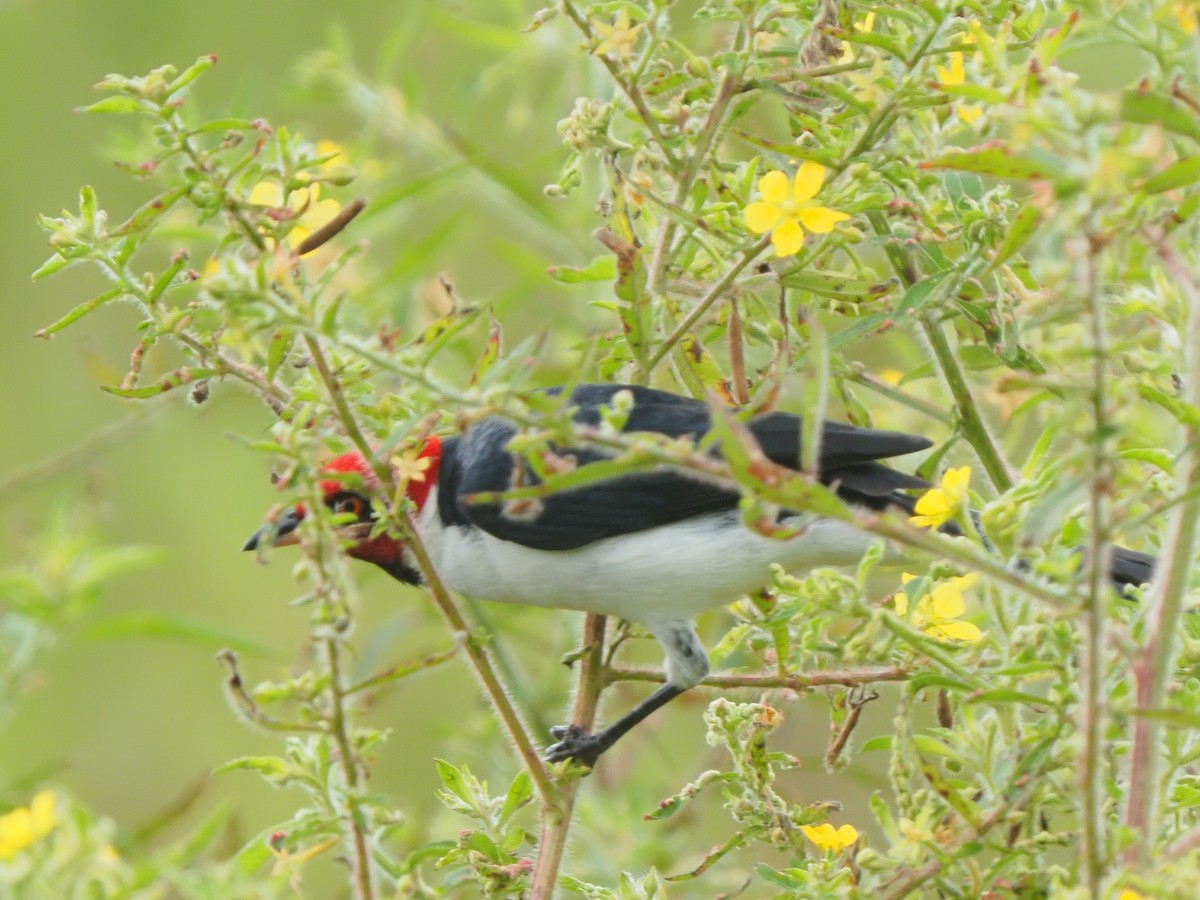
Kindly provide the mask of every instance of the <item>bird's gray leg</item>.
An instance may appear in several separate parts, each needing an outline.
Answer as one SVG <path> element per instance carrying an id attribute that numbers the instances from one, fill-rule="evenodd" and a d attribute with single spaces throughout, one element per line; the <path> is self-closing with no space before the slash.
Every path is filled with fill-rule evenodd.
<path id="1" fill-rule="evenodd" d="M 710 672 L 707 652 L 697 636 L 691 622 L 684 620 L 672 620 L 646 625 L 664 649 L 667 682 L 627 713 L 607 728 L 592 735 L 573 725 L 556 727 L 550 731 L 558 741 L 547 750 L 547 760 L 558 761 L 573 758 L 590 767 L 594 766 L 599 756 L 613 745 L 622 736 L 652 713 L 702 680 Z"/>

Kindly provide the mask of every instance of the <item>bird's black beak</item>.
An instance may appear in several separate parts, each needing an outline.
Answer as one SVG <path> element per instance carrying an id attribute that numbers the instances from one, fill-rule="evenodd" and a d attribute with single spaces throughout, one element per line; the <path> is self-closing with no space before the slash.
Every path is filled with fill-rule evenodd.
<path id="1" fill-rule="evenodd" d="M 253 551 L 264 545 L 275 547 L 291 545 L 299 542 L 299 536 L 297 530 L 300 522 L 303 518 L 303 512 L 296 507 L 291 507 L 283 512 L 274 523 L 269 522 L 256 531 L 247 541 L 243 547 L 243 551 Z"/>

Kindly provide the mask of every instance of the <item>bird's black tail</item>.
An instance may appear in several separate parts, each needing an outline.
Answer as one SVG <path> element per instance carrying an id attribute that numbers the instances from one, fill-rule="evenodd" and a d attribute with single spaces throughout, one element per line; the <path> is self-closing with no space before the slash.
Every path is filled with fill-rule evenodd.
<path id="1" fill-rule="evenodd" d="M 1157 560 L 1153 555 L 1120 546 L 1113 546 L 1110 558 L 1109 577 L 1118 591 L 1123 592 L 1126 588 L 1139 586 L 1152 580 Z M 886 498 L 865 496 L 839 485 L 839 493 L 847 501 L 881 510 L 889 506 L 898 507 L 911 515 L 915 513 L 916 498 L 898 491 L 890 494 Z M 962 534 L 961 527 L 952 521 L 944 524 L 939 530 L 947 534 L 957 536 Z M 978 513 L 971 511 L 972 516 L 979 527 Z"/>

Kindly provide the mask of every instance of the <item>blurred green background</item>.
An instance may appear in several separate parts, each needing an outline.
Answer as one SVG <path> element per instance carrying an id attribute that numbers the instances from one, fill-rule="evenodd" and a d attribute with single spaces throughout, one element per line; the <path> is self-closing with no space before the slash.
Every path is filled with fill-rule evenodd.
<path id="1" fill-rule="evenodd" d="M 236 638 L 247 680 L 254 684 L 303 659 L 307 611 L 286 605 L 298 591 L 282 556 L 264 568 L 238 550 L 275 498 L 266 457 L 247 452 L 230 435 L 258 438 L 270 424 L 269 411 L 230 385 L 214 385 L 212 401 L 197 408 L 180 393 L 147 403 L 115 399 L 97 386 L 121 380 L 135 339 L 133 310 L 115 306 L 46 342 L 32 333 L 101 289 L 96 274 L 82 269 L 33 286 L 28 275 L 49 253 L 34 217 L 76 205 L 79 185 L 91 183 L 115 218 L 145 201 L 149 191 L 112 165 L 129 143 L 119 132 L 131 124 L 72 111 L 99 98 L 91 86 L 110 71 L 136 75 L 168 62 L 182 67 L 204 53 L 220 60 L 192 98 L 205 114 L 246 113 L 344 144 L 351 166 L 375 159 L 364 195 L 373 206 L 354 236 L 372 240 L 366 302 L 378 321 L 415 321 L 443 299 L 435 278 L 445 272 L 469 303 L 495 302 L 513 340 L 541 329 L 551 314 L 563 320 L 568 344 L 582 333 L 568 323 L 589 318 L 587 304 L 544 276 L 548 262 L 580 263 L 590 257 L 591 201 L 581 192 L 569 200 L 543 198 L 541 185 L 555 179 L 563 156 L 554 126 L 593 74 L 565 27 L 521 35 L 538 3 L 244 3 L 0 2 L 0 83 L 8 135 L 1 147 L 4 252 L 0 376 L 2 565 L 13 565 L 36 550 L 32 543 L 57 505 L 72 506 L 111 543 L 152 545 L 162 551 L 161 563 L 115 582 L 81 627 L 44 657 L 39 676 L 0 730 L 0 784 L 11 786 L 42 773 L 129 829 L 158 815 L 214 767 L 235 756 L 278 750 L 279 739 L 250 731 L 226 708 L 215 651 Z M 513 769 L 465 668 L 456 662 L 398 685 L 373 717 L 399 730 L 379 760 L 377 787 L 410 811 L 434 810 L 432 754 L 456 709 L 484 723 L 473 744 L 439 751 L 470 762 L 500 760 L 509 776 Z M 359 670 L 367 673 L 450 644 L 421 598 L 363 567 Z M 320 61 L 302 61 L 340 41 L 365 72 L 393 84 L 374 114 L 302 85 Z M 206 790 L 201 807 L 235 798 L 247 835 L 287 816 L 299 798 L 273 792 L 252 774 L 219 776 Z M 564 650 L 574 638 L 575 618 L 510 610 L 509 643 L 554 629 Z M 111 626 L 145 614 L 203 623 L 223 633 L 174 639 Z M 529 702 L 556 721 L 569 674 L 525 679 L 539 688 Z"/>
<path id="2" fill-rule="evenodd" d="M 287 604 L 299 592 L 281 555 L 264 567 L 237 551 L 275 498 L 267 478 L 270 461 L 230 437 L 259 438 L 270 425 L 269 411 L 231 385 L 214 385 L 211 401 L 195 407 L 178 392 L 146 403 L 116 399 L 97 388 L 121 380 L 134 340 L 132 309 L 112 307 L 44 343 L 32 333 L 101 289 L 97 276 L 83 269 L 31 286 L 29 274 L 49 253 L 34 216 L 76 206 L 79 185 L 93 184 L 104 207 L 122 217 L 150 193 L 112 164 L 132 146 L 116 131 L 126 123 L 72 112 L 98 98 L 90 86 L 110 71 L 136 75 L 167 62 L 182 66 L 209 52 L 221 60 L 192 96 L 205 114 L 259 116 L 338 143 L 370 177 L 346 191 L 371 203 L 352 235 L 371 242 L 360 296 L 363 324 L 417 325 L 445 302 L 436 277 L 444 272 L 469 304 L 493 303 L 509 344 L 552 327 L 541 359 L 547 381 L 579 360 L 575 347 L 605 320 L 587 304 L 597 289 L 559 286 L 544 274 L 547 264 L 581 265 L 597 253 L 594 173 L 569 199 L 543 196 L 565 157 L 554 127 L 580 95 L 608 95 L 598 65 L 577 50 L 578 36 L 563 22 L 521 34 L 541 2 L 405 2 L 167 3 L 0 0 L 0 85 L 7 137 L 0 145 L 4 258 L 0 337 L 0 513 L 3 566 L 19 563 L 54 509 L 68 504 L 114 544 L 149 544 L 163 553 L 159 564 L 115 582 L 81 626 L 53 649 L 0 732 L 0 788 L 44 775 L 129 829 L 166 811 L 213 768 L 236 756 L 277 751 L 280 739 L 249 730 L 226 708 L 215 652 L 234 645 L 251 684 L 304 661 L 307 611 Z M 376 763 L 374 789 L 395 798 L 421 835 L 458 828 L 434 800 L 433 756 L 444 756 L 506 784 L 516 768 L 464 665 L 457 661 L 396 684 L 370 716 L 397 730 Z M 622 770 L 635 764 L 656 771 L 656 797 L 609 795 L 602 812 L 584 805 L 582 820 L 610 840 L 575 853 L 593 857 L 594 870 L 645 868 L 662 842 L 701 850 L 734 830 L 712 797 L 710 822 L 644 823 L 641 814 L 713 763 L 701 738 L 704 695 L 687 697 L 610 757 L 584 793 L 620 783 Z M 577 642 L 579 615 L 484 606 L 479 612 L 502 636 L 496 648 L 512 671 L 521 705 L 550 726 L 563 717 L 572 677 L 556 660 Z M 359 633 L 361 674 L 446 647 L 450 640 L 420 596 L 363 567 Z M 807 762 L 790 792 L 796 800 L 840 799 L 852 808 L 883 781 L 884 757 L 833 779 L 818 764 L 828 715 L 819 701 L 785 706 L 788 723 L 779 741 Z M 244 836 L 286 818 L 299 801 L 245 772 L 216 777 L 203 791 L 198 810 L 233 800 Z M 198 626 L 175 638 L 129 624 L 148 614 Z M 609 709 L 624 708 L 644 689 L 621 687 L 608 694 Z M 353 61 L 364 81 L 339 81 L 340 61 Z M 725 623 L 718 613 L 702 624 L 711 642 Z M 886 700 L 870 710 L 878 723 L 889 720 Z M 658 662 L 654 648 L 638 646 L 632 656 Z M 901 427 L 884 409 L 879 424 Z"/>

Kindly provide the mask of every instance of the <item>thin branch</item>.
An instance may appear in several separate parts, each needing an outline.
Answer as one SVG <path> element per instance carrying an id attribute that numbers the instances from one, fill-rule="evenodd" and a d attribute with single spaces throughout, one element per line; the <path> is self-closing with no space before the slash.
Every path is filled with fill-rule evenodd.
<path id="1" fill-rule="evenodd" d="M 1186 473 L 1182 492 L 1189 497 L 1174 508 L 1168 523 L 1164 552 L 1156 565 L 1154 581 L 1147 595 L 1147 639 L 1132 661 L 1138 711 L 1160 709 L 1164 704 L 1167 679 L 1174 666 L 1184 601 L 1188 591 L 1200 506 L 1200 428 L 1189 423 L 1183 427 L 1181 469 Z M 1129 769 L 1129 788 L 1125 824 L 1134 839 L 1125 854 L 1127 864 L 1148 865 L 1152 843 L 1158 829 L 1156 823 L 1159 788 L 1160 746 L 1163 723 L 1152 716 L 1139 716 L 1133 725 Z M 1200 292 L 1194 275 L 1167 244 L 1158 246 L 1158 255 L 1187 302 L 1186 363 L 1183 401 L 1192 408 L 1200 407 Z"/>
<path id="2" fill-rule="evenodd" d="M 881 669 L 839 670 L 816 672 L 804 675 L 754 674 L 725 673 L 711 674 L 699 683 L 703 686 L 731 688 L 786 689 L 800 692 L 822 686 L 845 686 L 850 687 L 881 682 L 907 681 L 911 674 L 911 666 L 895 666 Z M 610 683 L 624 681 L 665 683 L 665 674 L 660 670 L 638 667 L 615 667 L 605 671 L 605 680 Z"/>
<path id="3" fill-rule="evenodd" d="M 398 523 L 404 528 L 407 548 L 412 553 L 432 599 L 447 622 L 453 634 L 464 636 L 464 645 L 477 677 L 506 728 L 544 803 L 551 804 L 556 800 L 554 786 L 535 746 L 490 662 L 482 642 L 475 636 L 440 577 L 421 539 L 412 513 L 405 509 Z M 374 472 L 390 498 L 396 495 L 395 479 L 389 467 L 377 457 L 358 424 L 339 383 L 331 371 L 319 341 L 313 335 L 306 335 L 305 340 L 311 357 L 346 433 L 364 458 L 369 461 Z"/>
<path id="4" fill-rule="evenodd" d="M 541 835 L 537 860 L 531 882 L 530 900 L 552 900 L 572 819 L 576 796 L 581 781 L 577 778 L 561 785 L 555 802 L 543 806 Z M 580 659 L 579 676 L 570 723 L 589 733 L 594 725 L 599 697 L 605 686 L 603 660 L 606 624 L 606 617 L 589 613 L 585 620 L 583 641 L 587 651 Z"/>

